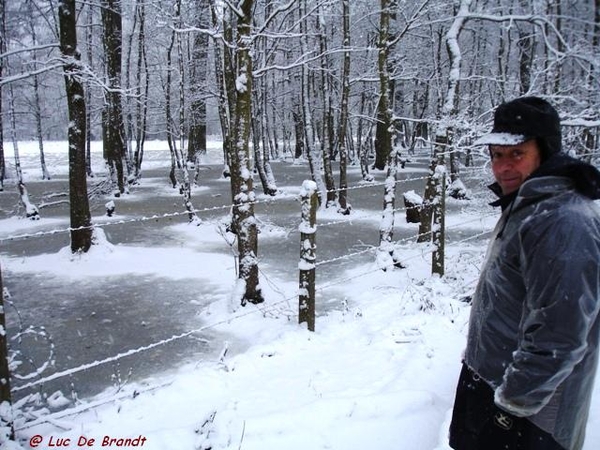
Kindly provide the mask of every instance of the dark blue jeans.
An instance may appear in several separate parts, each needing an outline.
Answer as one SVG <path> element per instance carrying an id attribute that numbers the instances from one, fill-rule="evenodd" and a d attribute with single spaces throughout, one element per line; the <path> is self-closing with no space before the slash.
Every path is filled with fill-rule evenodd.
<path id="1" fill-rule="evenodd" d="M 457 388 L 452 420 L 450 427 L 450 447 L 456 450 L 566 450 L 557 443 L 550 434 L 542 430 L 525 418 L 516 417 L 498 408 L 494 402 L 494 393 L 491 387 L 467 367 L 463 365 Z"/>

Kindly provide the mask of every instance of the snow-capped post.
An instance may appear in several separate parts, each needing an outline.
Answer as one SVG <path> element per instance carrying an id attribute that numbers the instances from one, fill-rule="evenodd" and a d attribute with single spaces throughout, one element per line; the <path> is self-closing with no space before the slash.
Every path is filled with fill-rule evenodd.
<path id="1" fill-rule="evenodd" d="M 435 186 L 436 190 L 433 202 L 433 216 L 432 239 L 435 249 L 432 254 L 432 274 L 436 274 L 440 276 L 444 276 L 445 242 L 445 206 L 446 184 L 446 169 L 444 164 L 438 164 L 435 170 L 435 174 L 436 182 Z"/>
<path id="2" fill-rule="evenodd" d="M 4 293 L 2 279 L 1 266 L 0 269 L 0 442 L 4 442 L 5 439 L 14 440 L 14 433 L 12 413 L 12 406 L 10 388 L 10 378 L 8 360 L 7 337 L 5 322 L 4 297 Z"/>
<path id="3" fill-rule="evenodd" d="M 406 209 L 406 223 L 420 223 L 420 213 L 423 203 L 423 198 L 419 195 L 413 190 L 404 193 L 403 196 L 404 201 L 404 205 Z"/>
<path id="4" fill-rule="evenodd" d="M 304 180 L 301 191 L 301 223 L 299 227 L 301 235 L 300 257 L 299 266 L 299 324 L 306 322 L 309 331 L 315 331 L 315 273 L 316 251 L 316 212 L 318 205 L 317 185 L 314 181 L 308 180 Z"/>
<path id="5" fill-rule="evenodd" d="M 116 206 L 113 200 L 111 200 L 105 204 L 106 214 L 108 217 L 112 217 L 115 212 Z"/>

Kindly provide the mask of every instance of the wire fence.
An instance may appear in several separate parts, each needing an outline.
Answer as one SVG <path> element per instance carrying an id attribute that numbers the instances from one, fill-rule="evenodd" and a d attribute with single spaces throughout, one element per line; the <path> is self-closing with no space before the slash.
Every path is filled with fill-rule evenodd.
<path id="1" fill-rule="evenodd" d="M 283 295 L 282 299 L 259 305 L 248 304 L 244 309 L 229 316 L 190 330 L 134 348 L 129 349 L 108 357 L 43 376 L 41 372 L 35 380 L 26 380 L 11 389 L 13 393 L 26 392 L 34 388 L 39 388 L 50 382 L 62 379 L 109 364 L 113 364 L 124 358 L 143 353 L 215 328 L 221 325 L 230 324 L 250 315 L 259 314 L 264 316 L 279 314 L 282 306 L 289 310 L 289 305 L 298 299 L 298 293 Z M 386 269 L 391 268 L 393 264 L 387 266 L 373 265 L 365 265 L 364 270 L 359 273 L 353 273 L 351 278 L 342 276 L 317 285 L 316 292 L 322 296 L 326 290 L 345 285 L 349 281 Z M 94 224 L 92 227 L 102 228 L 149 221 L 153 221 L 189 215 L 190 211 L 185 211 L 136 217 Z M 491 232 L 485 221 L 496 214 L 487 214 L 476 218 L 458 222 L 445 228 L 449 229 L 459 229 L 478 223 L 483 231 L 474 233 L 463 239 L 455 241 L 454 244 L 459 245 L 473 240 L 480 239 Z M 354 222 L 362 220 L 371 220 L 382 212 L 370 211 L 363 214 L 352 214 L 342 219 L 318 223 L 318 227 L 349 227 L 356 226 Z M 0 243 L 25 239 L 37 239 L 57 234 L 72 232 L 73 228 L 66 227 L 55 229 L 0 237 Z M 374 254 L 378 247 L 373 245 L 358 251 L 349 251 L 339 256 L 316 262 L 314 267 L 319 268 L 344 260 L 351 261 L 362 255 Z M 299 195 L 266 198 L 252 202 L 253 205 L 263 205 L 284 202 L 299 202 Z M 415 246 L 401 259 L 405 262 L 435 251 L 430 246 Z M 347 191 L 382 188 L 386 186 L 386 182 L 379 183 L 371 182 L 363 182 L 359 184 L 347 187 Z M 199 215 L 220 211 L 229 212 L 234 205 L 226 204 L 217 206 L 198 209 L 193 212 Z M 17 430 L 26 428 L 36 423 L 53 420 L 66 414 L 60 411 L 21 425 Z M 395 240 L 394 246 L 399 247 L 417 242 L 419 233 Z M 425 181 L 427 176 L 396 179 L 396 186 L 404 183 Z M 398 216 L 407 207 L 396 207 L 393 212 Z M 340 189 L 337 189 L 323 193 L 334 192 L 339 193 Z"/>

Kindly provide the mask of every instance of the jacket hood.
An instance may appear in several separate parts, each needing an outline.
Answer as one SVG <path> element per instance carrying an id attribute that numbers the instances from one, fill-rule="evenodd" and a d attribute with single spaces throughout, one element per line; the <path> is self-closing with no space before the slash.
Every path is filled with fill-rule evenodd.
<path id="1" fill-rule="evenodd" d="M 549 176 L 559 176 L 568 178 L 573 181 L 577 191 L 589 198 L 595 200 L 600 199 L 600 172 L 596 167 L 575 158 L 569 156 L 563 153 L 559 153 L 551 157 L 547 160 L 535 171 L 530 176 L 530 178 Z"/>
<path id="2" fill-rule="evenodd" d="M 595 200 L 600 199 L 600 171 L 593 166 L 563 153 L 557 153 L 546 160 L 527 178 L 530 179 L 541 177 L 554 176 L 564 177 L 572 180 L 577 191 L 589 198 Z M 516 197 L 519 190 L 504 196 L 498 183 L 494 183 L 488 187 L 500 198 L 490 204 L 493 206 L 501 206 L 504 210 Z"/>

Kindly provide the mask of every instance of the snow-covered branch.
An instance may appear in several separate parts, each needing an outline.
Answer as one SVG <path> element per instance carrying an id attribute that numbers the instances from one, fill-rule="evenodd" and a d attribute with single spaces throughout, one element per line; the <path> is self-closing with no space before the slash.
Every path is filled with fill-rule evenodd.
<path id="1" fill-rule="evenodd" d="M 0 80 L 0 86 L 8 85 L 10 83 L 33 77 L 53 70 L 63 68 L 62 64 L 53 63 L 55 64 L 43 67 L 39 69 L 18 74 L 6 77 L 2 77 Z"/>
<path id="2" fill-rule="evenodd" d="M 471 0 L 462 0 L 460 4 L 459 10 L 451 26 L 446 35 L 446 45 L 451 61 L 451 66 L 449 76 L 447 95 L 442 108 L 442 112 L 443 116 L 450 116 L 454 112 L 455 106 L 455 98 L 460 78 L 460 66 L 462 57 L 460 47 L 458 42 L 459 34 L 463 27 L 469 12 L 469 8 L 471 4 Z"/>
<path id="3" fill-rule="evenodd" d="M 8 57 L 22 53 L 29 52 L 34 52 L 40 50 L 54 48 L 59 48 L 59 43 L 50 43 L 48 44 L 35 46 L 24 48 L 17 49 L 13 50 L 0 54 L 0 59 L 8 58 Z"/>

